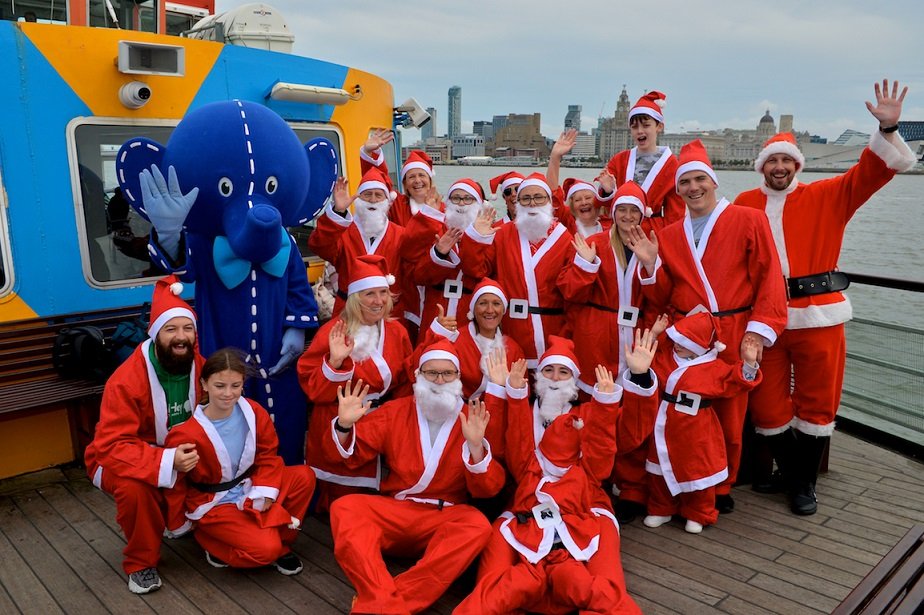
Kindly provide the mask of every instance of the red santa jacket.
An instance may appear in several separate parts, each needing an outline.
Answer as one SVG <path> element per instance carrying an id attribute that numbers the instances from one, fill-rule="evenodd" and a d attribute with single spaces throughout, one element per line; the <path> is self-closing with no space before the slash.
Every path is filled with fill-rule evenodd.
<path id="1" fill-rule="evenodd" d="M 490 442 L 486 437 L 485 458 L 473 465 L 458 417 L 443 422 L 433 445 L 430 441 L 428 423 L 418 408 L 414 397 L 405 397 L 387 403 L 376 411 L 362 417 L 355 425 L 346 446 L 341 446 L 332 420 L 329 424 L 328 436 L 324 444 L 324 452 L 333 461 L 341 458 L 349 467 L 361 467 L 381 454 L 390 471 L 381 484 L 381 494 L 399 499 L 438 505 L 453 505 L 467 502 L 469 497 L 482 498 L 492 497 L 500 491 L 505 479 L 505 470 L 493 457 Z M 467 411 L 460 400 L 459 405 L 462 412 Z M 486 402 L 490 404 L 493 396 L 488 395 Z"/>
<path id="2" fill-rule="evenodd" d="M 319 479 L 355 486 L 378 487 L 379 466 L 376 462 L 347 473 L 342 462 L 329 463 L 322 452 L 323 445 L 327 440 L 330 419 L 337 416 L 337 389 L 351 380 L 355 383 L 360 379 L 370 387 L 367 399 L 375 401 L 385 398 L 403 397 L 411 394 L 410 379 L 405 360 L 413 352 L 406 330 L 398 321 L 384 320 L 377 346 L 368 358 L 357 362 L 348 357 L 338 369 L 333 369 L 328 363 L 330 352 L 329 339 L 330 331 L 339 319 L 332 319 L 319 329 L 306 352 L 298 359 L 297 368 L 300 385 L 308 398 L 314 404 L 308 434 L 307 460 Z"/>
<path id="3" fill-rule="evenodd" d="M 633 253 L 624 270 L 620 265 L 610 241 L 610 233 L 599 233 L 588 239 L 588 244 L 595 246 L 597 253 L 596 261 L 590 264 L 571 249 L 572 257 L 558 275 L 557 286 L 568 303 L 567 312 L 568 329 L 575 344 L 575 352 L 581 374 L 579 385 L 584 392 L 591 393 L 594 385 L 594 368 L 601 363 L 614 374 L 620 375 L 626 370 L 624 344 L 634 344 L 635 327 L 649 328 L 657 316 L 653 310 L 643 309 L 643 297 L 637 275 L 638 260 Z"/>
<path id="4" fill-rule="evenodd" d="M 652 217 L 645 220 L 643 226 L 659 231 L 666 226 L 683 218 L 686 210 L 684 202 L 675 189 L 675 174 L 679 163 L 669 148 L 665 148 L 658 162 L 653 166 L 645 180 L 640 186 L 646 193 L 648 206 L 652 211 Z M 614 155 L 607 164 L 607 169 L 616 179 L 617 188 L 629 180 L 634 180 L 637 154 L 637 146 L 631 149 L 623 151 Z M 612 200 L 615 193 L 607 199 Z"/>
<path id="5" fill-rule="evenodd" d="M 728 344 L 722 356 L 729 363 L 737 360 L 741 338 L 746 330 L 757 332 L 773 344 L 786 325 L 786 292 L 778 258 L 766 218 L 754 209 L 736 206 L 723 199 L 717 205 L 703 231 L 699 245 L 695 247 L 689 212 L 683 220 L 663 228 L 659 237 L 659 257 L 654 275 L 647 278 L 645 268 L 638 268 L 645 299 L 659 312 L 668 307 L 676 315 L 685 315 L 700 305 L 712 313 L 734 311 L 718 318 L 717 338 Z"/>
<path id="6" fill-rule="evenodd" d="M 393 223 L 387 223 L 384 231 L 370 245 L 350 213 L 345 218 L 328 207 L 317 220 L 317 229 L 309 236 L 308 246 L 316 255 L 333 264 L 337 272 L 337 294 L 332 316 L 337 316 L 343 308 L 348 282 L 352 277 L 351 270 L 357 257 L 366 254 L 377 254 L 385 257 L 389 273 L 395 276 L 396 282 L 391 286 L 391 290 L 398 298 L 395 304 L 395 313 L 403 315 L 401 285 L 403 274 L 400 258 L 400 247 L 405 229 Z"/>
<path id="7" fill-rule="evenodd" d="M 531 244 L 521 236 L 515 223 L 502 225 L 491 237 L 480 236 L 471 226 L 461 240 L 462 270 L 477 279 L 489 276 L 498 281 L 505 290 L 510 301 L 503 322 L 504 331 L 514 339 L 525 352 L 529 368 L 536 368 L 539 357 L 544 353 L 548 335 L 561 335 L 565 330 L 564 300 L 556 284 L 558 274 L 571 258 L 573 236 L 561 223 L 553 222 L 547 238 L 538 244 Z"/>
<path id="8" fill-rule="evenodd" d="M 165 447 L 168 430 L 168 415 L 165 394 L 149 358 L 149 350 L 153 340 L 145 340 L 114 373 L 106 383 L 100 408 L 100 418 L 96 427 L 94 439 L 86 449 L 85 462 L 88 473 L 97 487 L 101 487 L 103 471 L 111 472 L 117 476 L 138 480 L 156 487 L 171 487 L 177 478 L 173 466 L 175 447 Z M 191 408 L 195 408 L 200 392 L 199 375 L 204 359 L 196 352 L 190 375 L 190 387 L 188 399 Z"/>
<path id="9" fill-rule="evenodd" d="M 781 263 L 783 275 L 787 278 L 825 273 L 836 269 L 846 226 L 858 209 L 899 171 L 909 170 L 916 160 L 907 146 L 896 148 L 876 130 L 871 138 L 869 146 L 863 151 L 857 164 L 842 175 L 806 184 L 795 181 L 784 191 L 774 191 L 764 184 L 760 188 L 745 192 L 737 197 L 736 204 L 763 210 L 766 214 Z M 850 320 L 852 312 L 849 300 L 839 292 L 789 299 L 787 329 L 801 329 L 836 325 Z"/>
<path id="10" fill-rule="evenodd" d="M 253 501 L 265 498 L 278 499 L 284 463 L 277 453 L 278 440 L 273 422 L 266 410 L 256 402 L 242 397 L 237 404 L 243 413 L 248 429 L 237 473 L 231 473 L 232 461 L 218 432 L 204 413 L 202 406 L 198 406 L 191 418 L 171 431 L 167 439 L 167 446 L 176 446 L 187 441 L 195 444 L 200 459 L 194 469 L 183 475 L 174 488 L 167 492 L 168 511 L 168 530 L 179 535 L 189 528 L 189 521 L 201 520 L 220 500 L 228 491 L 213 493 L 200 491 L 192 483 L 213 485 L 231 481 L 248 472 L 249 476 L 240 482 L 251 509 Z M 300 525 L 301 519 L 286 512 L 282 519 L 288 524 Z"/>
<path id="11" fill-rule="evenodd" d="M 718 352 L 714 349 L 690 361 L 678 361 L 669 343 L 665 345 L 656 357 L 654 369 L 663 385 L 662 400 L 658 409 L 646 468 L 650 473 L 662 475 L 672 495 L 701 490 L 721 483 L 728 475 L 727 460 L 722 429 L 717 416 L 711 405 L 702 406 L 715 398 L 734 397 L 755 387 L 761 380 L 759 371 L 751 381 L 744 377 L 742 360 L 732 364 L 717 360 Z M 679 400 L 674 403 L 663 398 L 665 393 Z"/>

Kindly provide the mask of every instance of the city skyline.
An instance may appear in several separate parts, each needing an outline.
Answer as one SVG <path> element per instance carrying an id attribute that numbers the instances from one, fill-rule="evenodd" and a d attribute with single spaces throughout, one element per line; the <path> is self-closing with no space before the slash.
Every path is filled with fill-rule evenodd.
<path id="1" fill-rule="evenodd" d="M 423 107 L 435 107 L 440 115 L 435 134 L 447 134 L 446 92 L 450 86 L 459 85 L 466 93 L 461 116 L 462 132 L 470 132 L 473 122 L 508 113 L 542 113 L 542 133 L 554 139 L 562 129 L 567 105 L 581 105 L 583 130 L 596 125 L 598 116 L 611 117 L 623 82 L 633 103 L 645 90 L 656 89 L 667 93 L 666 130 L 671 132 L 752 128 L 768 108 L 773 116 L 794 115 L 796 131 L 808 131 L 833 140 L 847 128 L 868 132 L 875 126 L 863 103 L 873 99 L 873 83 L 886 77 L 910 86 L 903 119 L 924 119 L 924 42 L 918 28 L 924 20 L 924 4 L 907 0 L 890 3 L 888 9 L 859 0 L 804 2 L 781 0 L 772 4 L 746 0 L 716 8 L 715 2 L 664 0 L 649 12 L 584 0 L 574 0 L 567 10 L 578 18 L 567 27 L 551 13 L 523 0 L 502 2 L 434 3 L 402 11 L 368 0 L 309 6 L 293 0 L 273 0 L 296 38 L 294 52 L 351 66 L 377 74 L 393 84 L 396 101 L 413 95 Z M 218 0 L 216 8 L 220 12 L 243 4 L 243 0 Z M 418 131 L 406 131 L 408 140 L 416 139 Z M 450 30 L 465 34 L 446 38 Z"/>

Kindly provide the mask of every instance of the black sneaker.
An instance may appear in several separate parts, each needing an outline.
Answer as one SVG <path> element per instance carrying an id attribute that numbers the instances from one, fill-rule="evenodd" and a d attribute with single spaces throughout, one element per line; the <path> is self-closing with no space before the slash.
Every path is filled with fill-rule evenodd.
<path id="1" fill-rule="evenodd" d="M 131 573 L 128 577 L 128 586 L 130 591 L 137 594 L 145 594 L 157 590 L 163 585 L 156 568 L 151 567 Z"/>
<path id="2" fill-rule="evenodd" d="M 638 517 L 647 515 L 647 507 L 641 503 L 629 500 L 624 500 L 618 499 L 615 504 L 615 516 L 621 525 L 629 524 Z"/>
<path id="3" fill-rule="evenodd" d="M 295 575 L 301 572 L 303 568 L 301 560 L 292 552 L 290 552 L 277 559 L 274 564 L 278 572 L 287 576 Z"/>
<path id="4" fill-rule="evenodd" d="M 225 568 L 229 567 L 229 564 L 220 559 L 206 551 L 205 553 L 205 557 L 208 563 L 212 566 L 216 568 Z"/>
<path id="5" fill-rule="evenodd" d="M 726 514 L 733 512 L 735 505 L 733 498 L 730 494 L 716 495 L 715 506 L 719 513 Z"/>

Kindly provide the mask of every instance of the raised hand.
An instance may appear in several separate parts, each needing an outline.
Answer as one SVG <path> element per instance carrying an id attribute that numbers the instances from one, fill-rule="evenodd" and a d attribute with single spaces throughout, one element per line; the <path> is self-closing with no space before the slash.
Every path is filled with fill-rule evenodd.
<path id="1" fill-rule="evenodd" d="M 892 82 L 891 95 L 889 91 L 889 83 L 888 79 L 883 79 L 881 87 L 878 82 L 874 84 L 876 102 L 875 106 L 867 100 L 865 103 L 867 108 L 870 112 L 879 122 L 880 128 L 887 128 L 897 125 L 901 115 L 902 105 L 903 101 L 908 89 L 906 85 L 898 95 L 899 81 Z"/>
<path id="2" fill-rule="evenodd" d="M 374 129 L 363 146 L 363 150 L 370 155 L 381 147 L 394 140 L 395 137 L 392 131 L 385 129 Z"/>
<path id="3" fill-rule="evenodd" d="M 560 158 L 567 154 L 572 150 L 576 143 L 577 130 L 573 129 L 567 129 L 561 133 L 557 141 L 553 145 L 550 155 L 556 157 Z"/>
<path id="4" fill-rule="evenodd" d="M 526 384 L 526 380 L 527 364 L 525 359 L 521 358 L 515 362 L 510 366 L 508 380 L 509 385 L 514 389 L 522 389 Z"/>
<path id="5" fill-rule="evenodd" d="M 341 427 L 349 429 L 363 416 L 371 409 L 371 400 L 364 403 L 362 402 L 368 393 L 369 389 L 369 385 L 363 386 L 363 380 L 361 379 L 351 388 L 352 381 L 348 381 L 345 386 L 340 386 L 337 391 L 338 401 L 338 421 Z"/>
<path id="6" fill-rule="evenodd" d="M 635 331 L 635 339 L 634 346 L 630 348 L 629 344 L 625 344 L 624 348 L 626 364 L 630 372 L 634 374 L 640 374 L 647 373 L 650 367 L 658 347 L 657 336 L 652 330 L 646 329 L 642 332 L 638 327 Z"/>
<path id="7" fill-rule="evenodd" d="M 586 261 L 592 263 L 593 263 L 596 258 L 596 244 L 588 244 L 584 237 L 579 234 L 581 233 L 576 233 L 572 241 L 572 245 L 575 249 L 578 255 Z"/>
<path id="8" fill-rule="evenodd" d="M 615 192 L 616 188 L 616 178 L 608 169 L 604 169 L 598 176 L 596 179 L 605 193 L 609 194 Z"/>
<path id="9" fill-rule="evenodd" d="M 659 246 L 657 236 L 652 229 L 650 236 L 646 236 L 643 229 L 637 225 L 630 228 L 628 232 L 628 246 L 636 256 L 639 262 L 644 266 L 647 271 L 649 276 L 654 273 L 654 267 L 657 260 Z"/>
<path id="10" fill-rule="evenodd" d="M 740 358 L 745 361 L 753 362 L 762 360 L 762 356 L 765 339 L 760 335 L 752 331 L 746 331 L 743 337 L 740 348 Z M 753 359 L 746 359 L 746 353 L 751 353 L 751 348 L 756 348 L 756 353 Z"/>
<path id="11" fill-rule="evenodd" d="M 653 325 L 651 329 L 652 335 L 656 338 L 660 336 L 669 326 L 670 322 L 669 316 L 665 313 L 659 316 Z"/>
<path id="12" fill-rule="evenodd" d="M 343 320 L 339 320 L 331 329 L 329 335 L 329 366 L 334 369 L 339 369 L 346 358 L 348 358 L 354 346 L 354 340 L 346 335 L 346 324 Z"/>
<path id="13" fill-rule="evenodd" d="M 435 248 L 438 254 L 449 254 L 452 249 L 461 239 L 464 233 L 464 229 L 452 228 L 447 228 L 446 232 L 441 236 L 437 234 L 435 237 Z"/>
<path id="14" fill-rule="evenodd" d="M 450 331 L 457 331 L 457 319 L 453 316 L 446 316 L 442 304 L 437 304 L 438 313 L 436 320 L 441 326 Z"/>
<path id="15" fill-rule="evenodd" d="M 602 365 L 596 365 L 595 370 L 597 389 L 602 393 L 613 393 L 616 389 L 613 375 L 607 368 Z"/>
<path id="16" fill-rule="evenodd" d="M 284 330 L 280 352 L 280 357 L 276 364 L 268 371 L 268 376 L 274 376 L 287 368 L 301 356 L 305 349 L 305 329 L 290 327 Z"/>
<path id="17" fill-rule="evenodd" d="M 502 387 L 506 384 L 509 373 L 507 366 L 507 362 L 506 351 L 504 347 L 500 347 L 489 353 L 486 358 L 486 362 L 487 374 L 491 382 Z"/>
<path id="18" fill-rule="evenodd" d="M 340 214 L 346 212 L 349 207 L 357 197 L 357 195 L 350 196 L 349 191 L 349 182 L 345 177 L 341 177 L 336 180 L 332 195 L 333 209 Z"/>
<path id="19" fill-rule="evenodd" d="M 484 402 L 479 400 L 470 400 L 468 406 L 468 413 L 460 413 L 461 429 L 463 435 L 470 449 L 472 459 L 476 464 L 484 458 L 484 448 L 483 444 L 485 431 L 490 419 L 490 414 L 487 409 Z"/>
<path id="20" fill-rule="evenodd" d="M 199 459 L 194 443 L 184 443 L 177 446 L 174 454 L 173 467 L 178 472 L 188 472 L 195 468 Z"/>
<path id="21" fill-rule="evenodd" d="M 196 186 L 185 195 L 181 191 L 174 166 L 168 166 L 168 180 L 156 165 L 152 165 L 150 170 L 144 169 L 139 176 L 143 207 L 157 233 L 161 246 L 167 250 L 173 258 L 178 257 L 178 247 L 183 224 L 197 197 L 199 190 Z"/>
<path id="22" fill-rule="evenodd" d="M 428 191 L 425 200 L 426 204 L 434 209 L 439 210 L 441 209 L 442 198 L 435 186 L 431 186 Z"/>
<path id="23" fill-rule="evenodd" d="M 492 208 L 483 208 L 478 214 L 473 224 L 474 230 L 483 236 L 493 236 L 496 230 L 493 225 L 496 214 L 496 211 Z"/>

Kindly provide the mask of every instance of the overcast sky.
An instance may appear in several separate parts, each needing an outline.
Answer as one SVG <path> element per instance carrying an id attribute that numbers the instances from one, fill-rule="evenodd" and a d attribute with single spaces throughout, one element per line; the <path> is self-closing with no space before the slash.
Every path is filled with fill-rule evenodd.
<path id="1" fill-rule="evenodd" d="M 872 83 L 887 76 L 910 86 L 902 119 L 924 120 L 924 2 L 917 0 L 730 1 L 664 0 L 649 3 L 603 0 L 478 0 L 414 2 L 371 0 L 272 0 L 268 3 L 282 12 L 295 36 L 295 52 L 372 72 L 393 83 L 396 104 L 413 95 L 423 106 L 438 109 L 438 134 L 446 132 L 448 88 L 462 86 L 463 131 L 469 131 L 474 120 L 489 120 L 496 114 L 541 112 L 543 134 L 554 138 L 560 133 L 568 104 L 582 104 L 582 130 L 595 128 L 598 115 L 611 116 L 624 83 L 632 103 L 648 89 L 667 93 L 666 128 L 669 132 L 704 129 L 754 128 L 767 108 L 778 122 L 780 113 L 794 114 L 794 128 L 835 139 L 846 127 L 868 132 L 876 126 L 863 103 L 874 98 Z M 247 3 L 242 0 L 216 0 L 218 13 Z"/>

